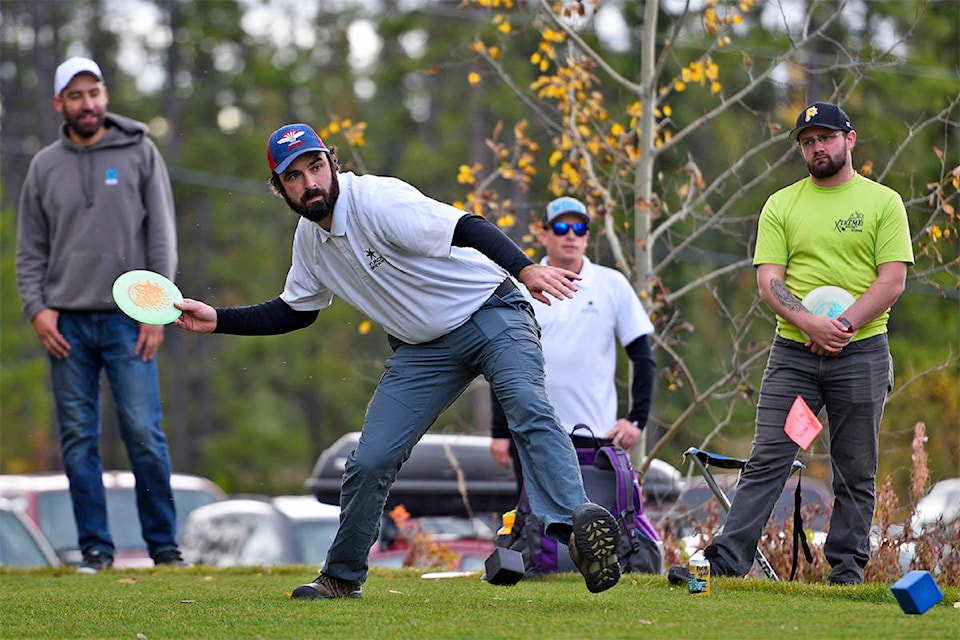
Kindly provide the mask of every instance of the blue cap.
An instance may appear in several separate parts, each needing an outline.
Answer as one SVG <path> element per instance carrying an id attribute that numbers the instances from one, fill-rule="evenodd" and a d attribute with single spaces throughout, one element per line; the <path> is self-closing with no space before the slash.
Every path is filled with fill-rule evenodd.
<path id="1" fill-rule="evenodd" d="M 289 124 L 279 128 L 269 138 L 267 149 L 267 156 L 271 171 L 280 175 L 299 156 L 308 152 L 328 152 L 329 150 L 314 130 L 307 124 Z"/>
<path id="2" fill-rule="evenodd" d="M 561 215 L 569 213 L 579 215 L 588 225 L 590 222 L 590 217 L 584 204 L 575 198 L 564 196 L 551 201 L 546 208 L 546 215 L 545 224 L 548 224 Z"/>

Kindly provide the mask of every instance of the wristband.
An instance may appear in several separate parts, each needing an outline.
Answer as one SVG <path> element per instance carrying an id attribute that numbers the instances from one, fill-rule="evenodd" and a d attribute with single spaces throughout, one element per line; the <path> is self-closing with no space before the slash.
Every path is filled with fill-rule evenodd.
<path id="1" fill-rule="evenodd" d="M 847 333 L 853 333 L 854 331 L 852 324 L 844 317 L 840 317 L 839 321 L 843 326 Z"/>

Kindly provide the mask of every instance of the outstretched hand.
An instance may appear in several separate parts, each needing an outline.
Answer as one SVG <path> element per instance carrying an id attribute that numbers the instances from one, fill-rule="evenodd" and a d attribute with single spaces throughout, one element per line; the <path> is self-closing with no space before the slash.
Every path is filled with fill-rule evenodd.
<path id="1" fill-rule="evenodd" d="M 199 333 L 210 333 L 214 331 L 217 325 L 217 314 L 214 308 L 202 302 L 191 299 L 184 299 L 183 301 L 174 303 L 174 306 L 182 311 L 182 315 L 173 323 L 176 327 L 189 331 Z"/>
<path id="2" fill-rule="evenodd" d="M 537 264 L 531 264 L 521 270 L 517 279 L 524 284 L 533 298 L 549 306 L 551 302 L 546 293 L 559 300 L 566 298 L 571 298 L 578 289 L 574 281 L 582 279 L 580 275 L 575 272 L 557 267 Z"/>

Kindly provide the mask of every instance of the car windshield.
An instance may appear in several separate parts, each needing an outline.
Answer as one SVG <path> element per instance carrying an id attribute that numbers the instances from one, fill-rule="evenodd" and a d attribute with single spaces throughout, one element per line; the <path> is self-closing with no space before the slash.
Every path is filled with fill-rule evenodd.
<path id="1" fill-rule="evenodd" d="M 78 535 L 72 509 L 72 502 L 68 491 L 44 492 L 38 496 L 38 524 L 53 548 L 59 552 L 78 548 Z M 109 527 L 117 550 L 145 550 L 146 546 L 142 538 L 134 490 L 130 488 L 115 488 L 106 490 Z M 177 530 L 179 535 L 187 515 L 195 508 L 215 501 L 215 497 L 204 491 L 194 490 L 174 489 L 174 497 L 177 513 Z"/>
<path id="2" fill-rule="evenodd" d="M 2 509 L 0 513 L 0 566 L 27 567 L 45 566 L 49 564 L 46 558 L 29 532 L 16 517 L 13 513 Z"/>
<path id="3" fill-rule="evenodd" d="M 339 525 L 339 519 L 328 521 L 311 521 L 307 520 L 294 522 L 293 531 L 298 547 L 303 551 L 303 562 L 312 565 L 319 565 L 325 561 L 327 552 L 333 541 Z"/>

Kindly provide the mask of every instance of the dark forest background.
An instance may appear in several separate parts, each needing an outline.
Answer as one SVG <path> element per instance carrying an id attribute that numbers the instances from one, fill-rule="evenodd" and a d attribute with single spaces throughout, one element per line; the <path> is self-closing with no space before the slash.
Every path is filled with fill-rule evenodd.
<path id="1" fill-rule="evenodd" d="M 500 123 L 511 144 L 518 142 L 514 122 L 531 122 L 525 134 L 547 146 L 559 136 L 538 113 L 547 101 L 527 89 L 540 73 L 530 60 L 551 24 L 542 13 L 555 3 L 523 2 L 511 12 L 509 34 L 485 2 L 149 0 L 1 0 L 0 5 L 0 181 L 0 472 L 11 473 L 58 469 L 59 455 L 46 358 L 20 308 L 14 277 L 17 205 L 21 183 L 32 155 L 55 139 L 60 122 L 51 102 L 53 70 L 68 55 L 87 55 L 102 64 L 114 111 L 147 122 L 168 163 L 176 199 L 180 248 L 179 285 L 184 294 L 218 306 L 254 303 L 274 297 L 282 290 L 296 218 L 266 189 L 265 137 L 284 122 L 305 121 L 323 130 L 348 170 L 398 176 L 444 202 L 465 202 L 470 186 L 458 180 L 462 165 L 491 165 L 491 141 Z M 926 422 L 933 480 L 960 475 L 960 299 L 957 287 L 956 219 L 950 206 L 929 206 L 929 184 L 946 183 L 960 162 L 957 116 L 960 2 L 950 2 L 750 3 L 728 52 L 714 52 L 725 88 L 735 86 L 789 49 L 791 62 L 753 87 L 750 98 L 722 97 L 729 108 L 657 158 L 654 174 L 663 186 L 693 167 L 707 182 L 725 174 L 736 160 L 763 146 L 753 161 L 764 177 L 751 183 L 748 166 L 736 187 L 736 211 L 723 211 L 734 190 L 710 193 L 709 207 L 737 221 L 730 233 L 705 234 L 637 285 L 662 334 L 656 354 L 661 373 L 646 447 L 659 443 L 658 456 L 679 467 L 684 449 L 705 443 L 732 455 L 746 455 L 753 429 L 753 390 L 759 381 L 761 357 L 720 386 L 695 389 L 691 381 L 721 379 L 736 348 L 753 355 L 769 341 L 772 317 L 756 300 L 754 273 L 747 260 L 751 226 L 768 193 L 804 175 L 803 164 L 787 142 L 769 145 L 771 133 L 785 133 L 804 100 L 842 97 L 859 135 L 854 157 L 859 167 L 885 167 L 883 180 L 907 199 L 918 251 L 940 232 L 936 249 L 919 260 L 889 325 L 898 381 L 883 422 L 880 475 L 894 474 L 905 494 L 913 426 Z M 175 470 L 209 476 L 230 492 L 299 493 L 319 452 L 346 431 L 357 430 L 389 350 L 381 328 L 337 301 L 309 329 L 278 337 L 193 336 L 168 327 L 160 361 L 165 418 Z M 644 43 L 653 24 L 646 3 L 600 2 L 602 13 L 579 33 L 584 43 L 625 79 L 641 81 Z M 655 11 L 657 48 L 675 47 L 657 72 L 679 78 L 690 50 L 709 48 L 709 25 L 700 2 L 686 14 L 681 2 L 662 2 Z M 536 255 L 526 228 L 552 197 L 554 168 L 544 153 L 526 187 L 504 179 L 491 187 L 511 208 L 494 216 L 513 239 Z M 490 418 L 482 379 L 433 428 L 438 431 L 487 433 Z M 615 228 L 627 229 L 628 260 L 632 254 L 630 204 L 595 229 L 590 258 L 610 266 L 624 261 L 611 237 Z M 668 125 L 679 131 L 715 110 L 719 99 L 709 90 L 675 93 Z M 792 7 L 811 19 L 843 10 L 821 38 L 802 44 L 782 17 Z M 128 468 L 109 410 L 103 436 L 107 467 Z M 612 82 L 595 89 L 626 111 L 632 98 Z M 719 277 L 683 298 L 670 296 L 708 270 Z M 474 45 L 508 37 L 494 63 Z M 681 224 L 657 257 L 682 247 L 681 234 L 695 235 Z M 682 199 L 682 189 L 663 187 L 662 202 Z M 822 452 L 813 451 L 813 472 L 823 476 Z M 849 60 L 866 64 L 851 81 Z M 624 365 L 620 382 L 624 398 L 628 387 Z"/>

